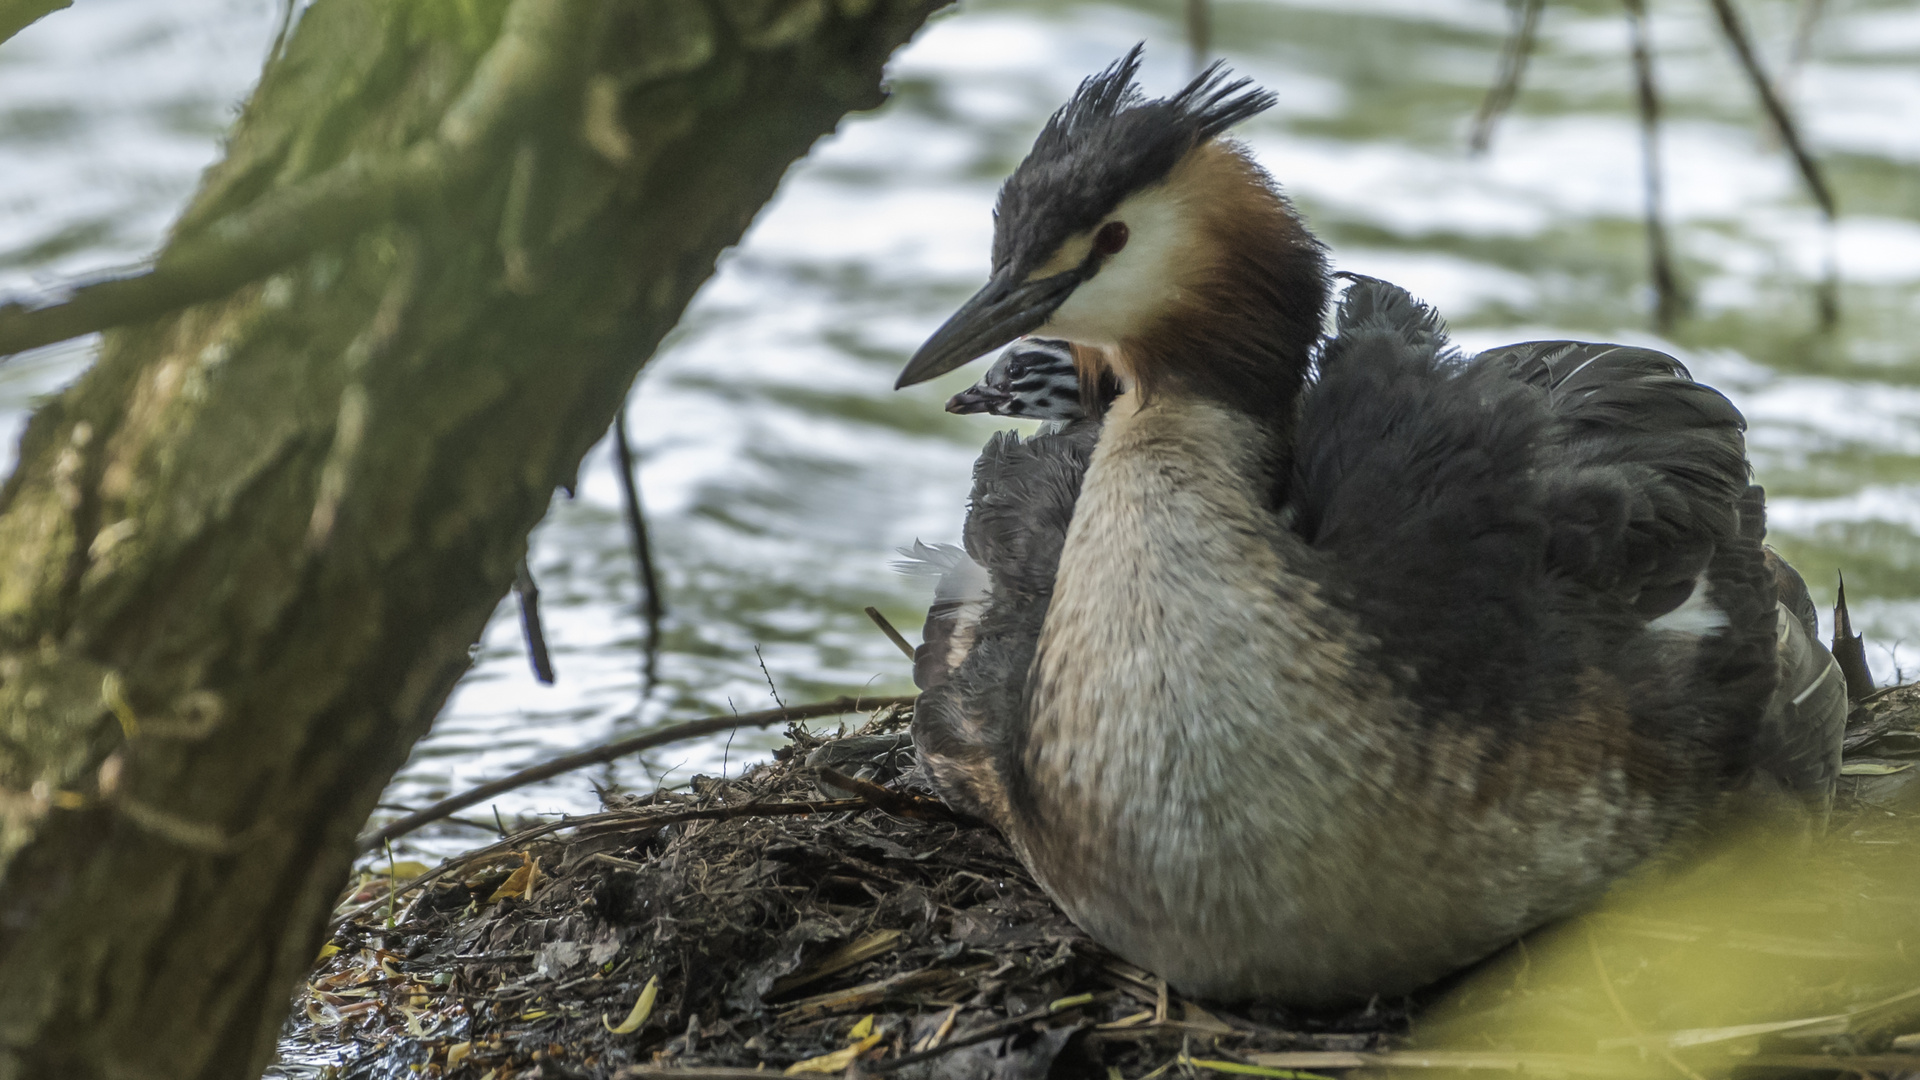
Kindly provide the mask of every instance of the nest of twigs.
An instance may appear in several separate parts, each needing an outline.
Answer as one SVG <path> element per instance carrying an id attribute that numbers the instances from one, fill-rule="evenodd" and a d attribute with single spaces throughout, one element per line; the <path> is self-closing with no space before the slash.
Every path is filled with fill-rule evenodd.
<path id="1" fill-rule="evenodd" d="M 1094 944 L 1053 906 L 993 830 L 955 818 L 893 773 L 883 737 L 906 726 L 902 710 L 887 710 L 842 745 L 795 728 L 775 760 L 732 780 L 697 779 L 691 792 L 615 798 L 603 813 L 525 830 L 402 885 L 372 874 L 346 900 L 328 951 L 297 1002 L 287 1044 L 339 1077 L 580 1078 L 676 1076 L 717 1080 L 776 1072 L 926 1078 L 1325 1074 L 1351 1068 L 1521 1072 L 1532 1075 L 1818 1076 L 1920 1072 L 1920 1068 L 1920 883 L 1886 868 L 1895 852 L 1920 867 L 1907 843 L 1920 799 L 1920 688 L 1878 694 L 1854 713 L 1844 794 L 1815 874 L 1793 875 L 1755 908 L 1772 922 L 1728 929 L 1635 910 L 1586 918 L 1576 956 L 1587 981 L 1554 976 L 1540 952 L 1573 932 L 1551 927 L 1469 973 L 1417 997 L 1319 1016 L 1259 1005 L 1192 1002 Z M 1771 985 L 1709 1014 L 1743 1023 L 1691 1029 L 1685 1008 L 1644 1003 L 1636 994 L 1716 962 Z M 819 748 L 857 750 L 823 788 Z M 1889 902 L 1912 922 L 1883 918 Z"/>

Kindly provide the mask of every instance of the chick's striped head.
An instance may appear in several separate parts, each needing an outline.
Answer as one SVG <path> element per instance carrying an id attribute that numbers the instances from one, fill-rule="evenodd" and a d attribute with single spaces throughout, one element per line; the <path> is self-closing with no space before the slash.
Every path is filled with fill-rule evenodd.
<path id="1" fill-rule="evenodd" d="M 993 415 L 1069 423 L 1086 415 L 1081 399 L 1080 385 L 1070 344 L 1058 339 L 1024 338 L 1006 348 L 977 384 L 953 396 L 945 408 L 953 413 L 985 413 Z"/>

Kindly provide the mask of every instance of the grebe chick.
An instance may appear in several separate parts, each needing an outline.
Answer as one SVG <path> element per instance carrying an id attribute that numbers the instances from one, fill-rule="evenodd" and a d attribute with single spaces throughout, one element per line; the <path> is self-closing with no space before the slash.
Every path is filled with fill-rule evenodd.
<path id="1" fill-rule="evenodd" d="M 1101 409 L 1118 393 L 1118 386 L 1109 375 L 1092 388 L 1093 402 L 1085 401 L 1070 342 L 1030 336 L 1009 345 L 977 384 L 954 395 L 946 404 L 947 411 L 958 414 L 981 413 L 1065 424 L 1080 420 Z"/>
<path id="2" fill-rule="evenodd" d="M 1321 246 L 1248 152 L 1221 135 L 1274 100 L 1211 69 L 1172 98 L 1147 101 L 1133 85 L 1139 50 L 1082 84 L 1001 190 L 989 281 L 910 360 L 899 383 L 929 379 L 1028 333 L 1070 342 L 1083 379 L 1113 378 L 1119 392 L 1100 419 L 1072 427 L 1091 450 L 1027 455 L 1032 440 L 994 439 L 976 470 L 966 554 L 988 574 L 989 596 L 956 667 L 937 668 L 913 721 L 918 756 L 946 799 L 995 823 L 1062 908 L 1097 940 L 1193 995 L 1328 1004 L 1411 990 L 1596 900 L 1614 881 L 1717 821 L 1758 777 L 1805 797 L 1839 744 L 1831 716 L 1805 716 L 1790 738 L 1768 727 L 1785 647 L 1819 660 L 1790 625 L 1782 643 L 1778 590 L 1763 554 L 1764 494 L 1749 484 L 1740 413 L 1673 359 L 1647 349 L 1536 342 L 1461 358 L 1430 311 L 1389 285 L 1357 283 L 1342 308 L 1345 325 L 1315 358 L 1329 286 Z"/>

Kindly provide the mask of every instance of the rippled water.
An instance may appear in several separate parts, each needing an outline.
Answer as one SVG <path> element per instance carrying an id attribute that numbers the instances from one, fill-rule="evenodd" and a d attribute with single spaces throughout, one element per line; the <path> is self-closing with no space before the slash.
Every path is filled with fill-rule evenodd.
<path id="1" fill-rule="evenodd" d="M 1215 39 L 1232 64 L 1280 93 L 1281 105 L 1241 131 L 1349 269 L 1396 280 L 1438 304 L 1469 348 L 1529 337 L 1574 336 L 1651 343 L 1676 352 L 1747 411 L 1756 470 L 1771 492 L 1774 538 L 1830 603 L 1835 569 L 1845 569 L 1876 671 L 1889 678 L 1920 638 L 1920 230 L 1920 9 L 1882 0 L 1832 0 L 1787 88 L 1836 189 L 1843 217 L 1828 231 L 1762 121 L 1702 3 L 1657 2 L 1654 35 L 1671 114 L 1665 144 L 1676 247 L 1697 306 L 1671 340 L 1648 334 L 1637 146 L 1624 22 L 1607 0 L 1549 5 L 1525 91 L 1485 157 L 1464 152 L 1467 125 L 1494 70 L 1507 16 L 1500 0 L 1249 0 L 1214 5 Z M 846 123 L 793 172 L 644 374 L 629 410 L 668 608 L 658 692 L 640 703 L 638 592 L 606 448 L 593 452 L 576 499 L 557 498 L 532 554 L 561 681 L 544 688 L 529 673 L 511 604 L 502 604 L 469 675 L 388 795 L 404 805 L 657 723 L 772 704 L 768 678 L 789 703 L 841 692 L 909 692 L 908 666 L 860 612 L 875 603 L 911 634 L 925 600 L 919 586 L 890 572 L 893 548 L 957 535 L 971 459 L 993 424 L 938 411 L 966 374 L 898 395 L 888 389 L 903 357 L 984 277 L 991 197 L 1044 118 L 1088 74 L 1140 39 L 1148 42 L 1147 86 L 1169 91 L 1188 74 L 1178 0 L 1111 4 L 983 0 L 941 17 L 893 62 L 893 102 Z M 0 290 L 27 291 L 144 256 L 187 196 L 256 74 L 279 15 L 279 0 L 84 0 L 0 47 Z M 771 736 L 748 732 L 516 792 L 475 817 L 591 809 L 589 781 L 639 786 L 741 767 Z M 0 364 L 0 422 L 15 431 L 33 400 L 71 379 L 92 355 L 85 341 Z M 1745 3 L 1770 64 L 1786 69 L 1799 3 Z M 1831 258 L 1839 268 L 1844 321 L 1834 334 L 1817 332 L 1813 287 Z M 485 834 L 454 825 L 419 842 L 434 852 L 467 845 Z"/>

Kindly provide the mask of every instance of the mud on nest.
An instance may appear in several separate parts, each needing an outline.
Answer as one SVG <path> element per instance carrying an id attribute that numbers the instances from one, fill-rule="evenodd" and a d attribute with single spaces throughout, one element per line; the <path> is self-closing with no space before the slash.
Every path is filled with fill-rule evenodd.
<path id="1" fill-rule="evenodd" d="M 937 1080 L 1209 1074 L 1298 1075 L 1294 1067 L 1449 1066 L 1567 1075 L 1818 1075 L 1920 1064 L 1899 1036 L 1920 1023 L 1920 961 L 1842 940 L 1869 892 L 1901 895 L 1920 927 L 1920 902 L 1910 881 L 1880 883 L 1846 853 L 1819 881 L 1846 880 L 1847 899 L 1784 900 L 1778 935 L 1704 931 L 1629 913 L 1575 921 L 1621 931 L 1589 940 L 1600 984 L 1544 986 L 1524 945 L 1422 995 L 1331 1015 L 1194 1003 L 1094 944 L 1051 904 L 998 835 L 917 794 L 901 739 L 908 713 L 889 709 L 848 738 L 821 738 L 795 726 L 773 761 L 732 780 L 696 779 L 692 792 L 611 798 L 604 813 L 543 825 L 445 863 L 424 886 L 388 894 L 391 878 L 368 877 L 353 894 L 318 969 L 301 992 L 283 1047 L 308 1060 L 330 1052 L 337 1077 L 565 1078 L 742 1077 L 759 1070 Z M 1873 853 L 1910 843 L 1920 794 L 1920 688 L 1885 691 L 1855 710 L 1848 741 L 1849 769 L 1831 836 Z M 1756 1034 L 1726 1031 L 1674 1051 L 1648 1042 L 1690 1022 L 1677 1012 L 1634 1020 L 1635 992 L 1731 951 L 1743 960 L 1782 952 L 1799 965 L 1766 999 L 1740 1003 L 1745 1016 L 1843 1018 Z M 1576 1042 L 1613 1051 L 1576 1062 L 1523 1031 L 1477 1042 L 1472 1059 L 1401 1051 L 1415 1018 L 1450 990 L 1466 1011 L 1579 1018 Z M 862 776 L 849 790 L 822 785 L 822 759 Z M 1812 926 L 1809 904 L 1831 909 Z"/>
<path id="2" fill-rule="evenodd" d="M 812 1060 L 811 1069 L 843 1073 L 852 1045 L 902 1079 L 1106 1075 L 1109 1064 L 1140 1076 L 1185 1047 L 1197 1055 L 1283 1049 L 1371 1050 L 1405 1027 L 1404 1005 L 1303 1019 L 1270 1008 L 1236 1013 L 1194 1004 L 1092 942 L 1048 900 L 996 832 L 915 798 L 829 799 L 809 755 L 836 742 L 795 727 L 774 760 L 731 780 L 697 778 L 692 791 L 610 799 L 605 813 L 524 832 L 450 862 L 435 882 L 386 905 L 388 878 L 372 877 L 342 905 L 358 913 L 341 924 L 297 1005 L 287 1036 L 303 1053 L 336 1048 L 340 1076 L 585 1077 L 646 1076 L 657 1066 L 780 1070 Z M 865 772 L 888 768 L 863 751 L 906 727 L 906 712 L 887 711 L 855 733 Z M 628 1032 L 623 1027 L 650 980 L 658 980 L 646 1018 Z"/>

